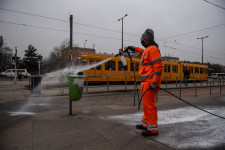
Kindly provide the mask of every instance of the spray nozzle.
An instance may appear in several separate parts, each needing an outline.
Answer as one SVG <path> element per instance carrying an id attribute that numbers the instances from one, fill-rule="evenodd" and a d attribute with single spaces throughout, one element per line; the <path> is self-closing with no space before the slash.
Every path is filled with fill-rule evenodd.
<path id="1" fill-rule="evenodd" d="M 119 53 L 114 56 L 116 57 L 122 55 L 124 53 L 128 52 L 126 49 L 126 47 L 122 52 L 121 48 Z"/>
<path id="2" fill-rule="evenodd" d="M 123 54 L 121 52 L 117 54 L 113 57 L 121 56 L 119 55 Z"/>

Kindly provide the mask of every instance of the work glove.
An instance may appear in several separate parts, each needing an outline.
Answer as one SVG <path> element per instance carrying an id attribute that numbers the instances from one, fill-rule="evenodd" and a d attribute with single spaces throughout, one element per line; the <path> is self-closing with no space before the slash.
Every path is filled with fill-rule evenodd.
<path id="1" fill-rule="evenodd" d="M 129 50 L 134 53 L 135 53 L 135 47 L 133 46 L 127 46 L 129 47 L 125 48 L 125 52 L 129 52 L 127 51 Z"/>
<path id="2" fill-rule="evenodd" d="M 150 89 L 153 90 L 157 89 L 157 84 L 156 83 L 152 83 L 150 86 Z"/>

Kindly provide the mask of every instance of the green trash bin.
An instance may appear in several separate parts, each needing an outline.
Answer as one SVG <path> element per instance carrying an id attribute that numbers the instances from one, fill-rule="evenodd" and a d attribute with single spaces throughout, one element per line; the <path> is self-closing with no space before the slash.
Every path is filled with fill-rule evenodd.
<path id="1" fill-rule="evenodd" d="M 85 76 L 83 75 L 69 75 L 69 100 L 72 101 L 77 101 L 81 99 L 83 91 L 84 79 Z"/>

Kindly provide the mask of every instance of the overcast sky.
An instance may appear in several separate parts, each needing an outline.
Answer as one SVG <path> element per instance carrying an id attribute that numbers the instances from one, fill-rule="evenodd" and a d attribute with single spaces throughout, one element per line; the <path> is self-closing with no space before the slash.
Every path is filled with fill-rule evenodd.
<path id="1" fill-rule="evenodd" d="M 129 45 L 142 47 L 140 43 L 140 38 L 143 32 L 148 28 L 154 29 L 155 35 L 155 40 L 160 46 L 161 56 L 167 55 L 180 58 L 180 60 L 198 61 L 201 62 L 202 58 L 202 40 L 197 40 L 197 38 L 208 36 L 210 37 L 204 39 L 204 62 L 218 63 L 225 65 L 225 8 L 225 0 L 210 0 L 206 1 L 202 0 L 62 0 L 0 0 L 0 34 L 11 48 L 17 47 L 19 56 L 24 57 L 24 51 L 30 43 L 36 48 L 38 53 L 43 55 L 48 56 L 55 46 L 59 46 L 65 39 L 69 39 L 69 16 L 73 15 L 74 22 L 73 29 L 73 44 L 77 44 L 82 48 L 86 39 L 85 48 L 95 48 L 97 53 L 101 52 L 112 53 L 116 54 L 121 47 L 121 38 L 122 22 L 117 20 L 127 14 L 129 15 L 124 18 L 124 47 Z M 221 7 L 207 3 L 211 2 Z"/>

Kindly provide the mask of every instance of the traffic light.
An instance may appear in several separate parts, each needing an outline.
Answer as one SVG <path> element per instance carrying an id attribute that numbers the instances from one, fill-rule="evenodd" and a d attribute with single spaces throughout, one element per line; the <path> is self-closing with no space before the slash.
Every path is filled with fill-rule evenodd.
<path id="1" fill-rule="evenodd" d="M 12 56 L 12 63 L 14 63 L 18 64 L 19 60 L 20 62 L 20 57 L 18 57 Z"/>
<path id="2" fill-rule="evenodd" d="M 16 62 L 16 64 L 18 64 L 20 60 L 20 57 L 17 57 Z"/>
<path id="3" fill-rule="evenodd" d="M 15 63 L 16 62 L 15 57 L 16 56 L 12 56 L 12 62 Z"/>
<path id="4" fill-rule="evenodd" d="M 43 57 L 44 56 L 38 55 L 39 62 L 40 61 L 41 61 Z"/>

